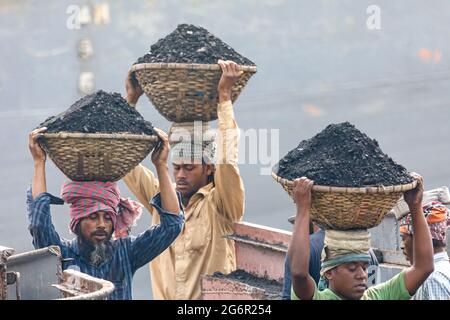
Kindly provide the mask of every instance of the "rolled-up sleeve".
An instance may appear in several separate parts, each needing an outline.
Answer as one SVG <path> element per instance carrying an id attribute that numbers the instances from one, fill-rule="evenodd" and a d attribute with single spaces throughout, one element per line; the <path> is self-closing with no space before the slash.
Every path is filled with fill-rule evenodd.
<path id="1" fill-rule="evenodd" d="M 156 194 L 151 201 L 150 204 L 156 209 L 160 216 L 160 223 L 152 226 L 146 231 L 135 237 L 130 237 L 131 241 L 131 258 L 134 270 L 134 271 L 152 260 L 170 246 L 180 233 L 184 224 L 184 213 L 181 202 L 181 195 L 177 192 L 178 201 L 180 210 L 178 214 L 169 213 L 162 208 L 160 193 Z"/>
<path id="2" fill-rule="evenodd" d="M 56 204 L 61 205 L 65 202 L 63 200 L 45 192 L 40 194 L 34 200 L 32 197 L 32 192 L 30 187 L 27 191 L 27 213 L 29 222 L 29 226 L 28 228 L 33 239 L 33 244 L 36 249 L 47 247 L 52 245 L 56 245 L 60 247 L 62 254 L 67 250 L 68 240 L 62 239 L 56 231 L 52 222 L 50 210 L 50 204 Z"/>

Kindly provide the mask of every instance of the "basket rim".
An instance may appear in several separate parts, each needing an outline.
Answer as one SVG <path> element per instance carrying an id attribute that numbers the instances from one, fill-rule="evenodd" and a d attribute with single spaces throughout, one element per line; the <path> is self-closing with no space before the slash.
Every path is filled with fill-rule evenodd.
<path id="1" fill-rule="evenodd" d="M 156 134 L 152 135 L 137 134 L 123 133 L 88 133 L 66 132 L 59 132 L 57 133 L 43 133 L 43 138 L 56 138 L 60 139 L 75 138 L 101 139 L 115 139 L 138 140 L 146 140 L 155 142 L 159 140 L 159 138 Z"/>
<path id="2" fill-rule="evenodd" d="M 407 184 L 390 186 L 380 186 L 362 187 L 358 188 L 354 187 L 340 187 L 317 185 L 313 185 L 312 190 L 316 192 L 329 193 L 345 193 L 364 194 L 381 193 L 385 193 L 402 192 L 414 189 L 417 185 L 417 179 L 412 182 Z M 272 177 L 279 183 L 283 186 L 290 188 L 294 181 L 286 179 L 280 177 L 272 171 Z"/>
<path id="3" fill-rule="evenodd" d="M 150 69 L 150 70 L 167 69 L 177 69 L 198 70 L 210 70 L 215 71 L 221 70 L 220 64 L 209 64 L 187 63 L 163 63 L 157 62 L 159 63 L 141 63 L 132 65 L 130 69 L 131 72 Z M 245 72 L 256 73 L 258 68 L 255 66 L 242 65 L 238 65 L 238 69 Z"/>

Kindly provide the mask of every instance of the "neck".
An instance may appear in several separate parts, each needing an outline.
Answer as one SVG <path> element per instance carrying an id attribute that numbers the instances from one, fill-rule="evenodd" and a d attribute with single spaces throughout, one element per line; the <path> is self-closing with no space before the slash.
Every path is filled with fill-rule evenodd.
<path id="1" fill-rule="evenodd" d="M 434 250 L 434 254 L 441 253 L 441 252 L 445 252 L 446 251 L 446 247 L 434 247 L 433 250 Z"/>
<path id="2" fill-rule="evenodd" d="M 192 197 L 188 196 L 182 196 L 182 203 L 184 207 L 187 207 L 190 199 Z"/>

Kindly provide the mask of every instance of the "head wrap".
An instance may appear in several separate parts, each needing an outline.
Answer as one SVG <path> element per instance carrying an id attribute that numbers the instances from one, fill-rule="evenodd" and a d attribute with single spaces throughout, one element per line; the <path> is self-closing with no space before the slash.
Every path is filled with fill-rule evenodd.
<path id="1" fill-rule="evenodd" d="M 450 215 L 449 211 L 446 206 L 441 203 L 437 201 L 436 201 L 424 206 L 423 209 L 424 214 L 429 227 L 432 239 L 443 241 L 445 240 L 446 234 L 447 225 L 450 221 Z M 400 232 L 406 234 L 413 234 L 412 221 L 412 217 L 410 213 L 399 220 Z"/>
<path id="2" fill-rule="evenodd" d="M 197 164 L 208 163 L 214 163 L 216 154 L 215 131 L 211 129 L 208 122 L 196 121 L 195 122 L 173 123 L 169 132 L 169 141 L 171 145 L 172 161 L 180 161 L 186 163 L 193 163 Z"/>
<path id="3" fill-rule="evenodd" d="M 61 190 L 61 197 L 65 202 L 70 204 L 70 229 L 74 234 L 79 221 L 93 213 L 99 211 L 104 211 L 109 213 L 113 222 L 114 230 L 114 234 L 116 238 L 124 237 L 128 236 L 131 227 L 140 216 L 142 212 L 142 205 L 129 199 L 120 198 L 120 191 L 116 182 L 84 181 L 68 181 L 63 184 Z"/>
<path id="4" fill-rule="evenodd" d="M 321 275 L 318 286 L 320 291 L 328 287 L 328 280 L 325 276 L 326 272 L 333 269 L 339 265 L 351 262 L 370 262 L 371 258 L 369 253 L 370 245 L 370 233 L 366 230 L 349 230 L 345 231 L 333 230 L 325 230 L 324 247 L 322 253 L 322 262 L 320 274 Z"/>

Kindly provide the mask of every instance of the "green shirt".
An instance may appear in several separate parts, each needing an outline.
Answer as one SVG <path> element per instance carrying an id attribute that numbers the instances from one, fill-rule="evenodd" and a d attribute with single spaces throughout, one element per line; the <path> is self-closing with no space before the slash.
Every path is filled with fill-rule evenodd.
<path id="1" fill-rule="evenodd" d="M 362 296 L 361 300 L 409 300 L 411 297 L 407 289 L 406 289 L 404 277 L 405 277 L 405 271 L 403 271 L 398 274 L 388 281 L 382 283 L 371 287 L 366 290 Z M 319 291 L 316 284 L 314 294 L 312 300 L 342 300 L 342 298 L 340 297 L 331 290 L 327 288 L 326 290 Z M 291 293 L 291 300 L 299 300 L 292 288 Z"/>

